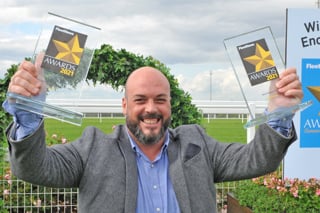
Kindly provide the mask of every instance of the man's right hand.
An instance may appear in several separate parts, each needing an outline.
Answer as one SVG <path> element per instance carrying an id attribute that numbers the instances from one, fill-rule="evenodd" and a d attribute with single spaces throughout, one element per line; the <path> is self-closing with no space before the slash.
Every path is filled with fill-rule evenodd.
<path id="1" fill-rule="evenodd" d="M 45 100 L 46 94 L 46 88 L 42 68 L 40 67 L 42 59 L 41 55 L 36 58 L 35 64 L 28 61 L 23 61 L 20 65 L 16 73 L 12 77 L 8 87 L 8 93 L 13 93 L 24 96 L 29 97 L 34 97 L 39 100 Z M 3 102 L 2 106 L 5 110 L 12 115 L 15 123 L 17 124 L 16 127 L 15 135 L 11 135 L 10 137 L 16 140 L 23 138 L 34 132 L 38 127 L 43 117 L 42 115 L 23 110 L 18 108 L 15 100 L 11 100 L 8 98 Z"/>
<path id="2" fill-rule="evenodd" d="M 17 71 L 12 77 L 10 83 L 9 82 L 8 92 L 17 94 L 28 97 L 37 95 L 41 92 L 42 81 L 38 79 L 41 70 L 40 65 L 37 70 L 37 64 L 35 65 L 31 62 L 27 61 L 23 61 L 20 65 Z"/>

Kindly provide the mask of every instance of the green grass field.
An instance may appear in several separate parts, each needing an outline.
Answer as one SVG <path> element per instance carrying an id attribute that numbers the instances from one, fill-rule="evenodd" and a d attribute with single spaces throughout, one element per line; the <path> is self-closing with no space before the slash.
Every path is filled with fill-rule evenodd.
<path id="1" fill-rule="evenodd" d="M 45 123 L 45 127 L 48 137 L 50 137 L 54 134 L 58 135 L 58 137 L 65 137 L 69 142 L 81 136 L 83 129 L 88 126 L 95 126 L 101 130 L 106 133 L 112 133 L 112 125 L 124 124 L 125 121 L 124 118 L 104 118 L 100 120 L 99 118 L 84 118 L 81 126 L 77 126 L 60 121 L 54 120 L 55 119 L 46 118 Z M 246 131 L 243 127 L 244 124 L 242 123 L 241 119 L 211 119 L 209 123 L 207 119 L 203 119 L 201 124 L 209 135 L 222 142 L 235 142 L 246 143 Z"/>
<path id="2" fill-rule="evenodd" d="M 235 142 L 246 143 L 247 141 L 247 134 L 246 129 L 243 128 L 244 123 L 242 123 L 241 119 L 211 119 L 209 124 L 207 120 L 208 119 L 203 119 L 201 125 L 205 128 L 207 133 L 212 137 L 216 139 L 221 142 Z"/>

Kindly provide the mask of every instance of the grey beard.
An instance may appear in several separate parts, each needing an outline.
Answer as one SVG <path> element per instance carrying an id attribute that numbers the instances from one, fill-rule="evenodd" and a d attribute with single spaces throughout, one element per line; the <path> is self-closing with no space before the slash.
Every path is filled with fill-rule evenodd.
<path id="1" fill-rule="evenodd" d="M 143 144 L 147 145 L 151 145 L 155 144 L 160 141 L 160 140 L 165 134 L 170 124 L 171 119 L 166 120 L 162 126 L 160 131 L 159 134 L 153 135 L 146 135 L 142 132 L 137 123 L 128 121 L 129 120 L 127 117 L 127 126 L 131 133 L 135 136 L 137 140 Z"/>

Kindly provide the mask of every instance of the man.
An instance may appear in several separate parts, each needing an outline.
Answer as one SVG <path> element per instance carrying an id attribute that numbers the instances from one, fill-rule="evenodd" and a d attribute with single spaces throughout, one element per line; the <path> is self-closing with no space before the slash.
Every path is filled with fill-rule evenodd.
<path id="1" fill-rule="evenodd" d="M 112 134 L 107 135 L 93 127 L 87 127 L 80 138 L 71 143 L 49 147 L 45 146 L 45 132 L 42 118 L 31 113 L 15 109 L 14 105 L 7 101 L 3 105 L 14 117 L 15 121 L 8 127 L 7 134 L 9 145 L 12 171 L 17 177 L 32 183 L 52 187 L 79 187 L 79 212 L 116 212 L 135 213 L 166 212 L 201 213 L 216 212 L 216 197 L 215 182 L 238 180 L 259 176 L 275 170 L 283 158 L 289 146 L 296 138 L 296 134 L 290 118 L 284 121 L 280 120 L 271 121 L 267 124 L 263 124 L 257 129 L 255 137 L 251 143 L 245 145 L 238 143 L 227 144 L 218 142 L 208 136 L 199 125 L 184 125 L 174 129 L 168 128 L 171 119 L 170 88 L 169 82 L 161 72 L 151 67 L 143 67 L 134 71 L 127 80 L 125 90 L 125 95 L 122 101 L 123 114 L 126 118 L 126 125 L 117 126 Z M 270 112 L 284 106 L 289 106 L 299 103 L 303 96 L 300 82 L 294 69 L 288 69 L 281 73 L 280 79 L 277 83 L 272 85 L 274 92 L 267 109 Z M 11 80 L 8 91 L 27 96 L 39 94 L 41 88 L 41 82 L 37 80 L 39 69 L 29 62 L 23 62 Z M 27 125 L 31 120 L 34 125 Z"/>

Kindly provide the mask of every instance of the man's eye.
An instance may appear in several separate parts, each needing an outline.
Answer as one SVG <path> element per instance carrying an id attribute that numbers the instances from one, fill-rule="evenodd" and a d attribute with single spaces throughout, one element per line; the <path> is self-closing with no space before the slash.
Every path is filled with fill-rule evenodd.
<path id="1" fill-rule="evenodd" d="M 165 103 L 166 101 L 166 99 L 157 99 L 156 102 L 161 103 Z"/>
<path id="2" fill-rule="evenodd" d="M 141 103 L 145 101 L 144 99 L 135 99 L 134 102 L 139 103 Z"/>

